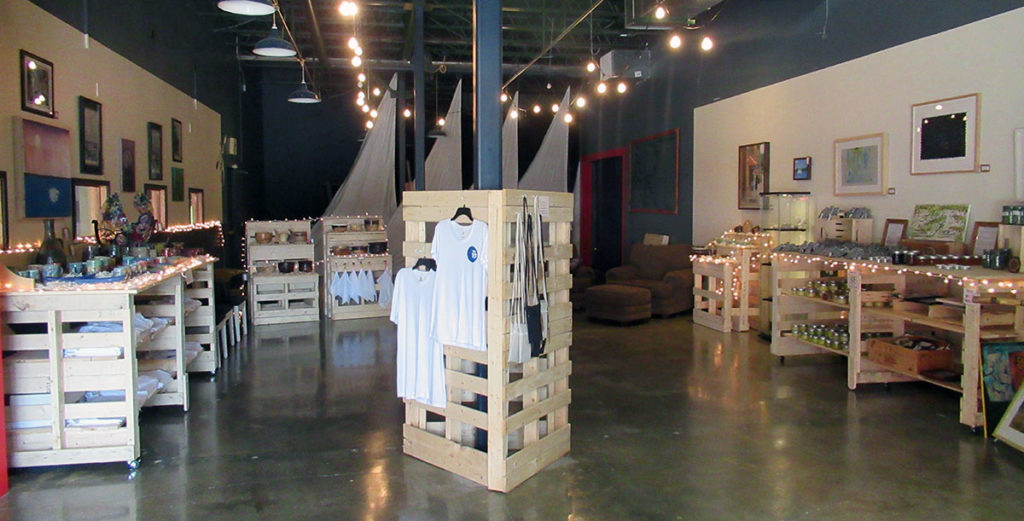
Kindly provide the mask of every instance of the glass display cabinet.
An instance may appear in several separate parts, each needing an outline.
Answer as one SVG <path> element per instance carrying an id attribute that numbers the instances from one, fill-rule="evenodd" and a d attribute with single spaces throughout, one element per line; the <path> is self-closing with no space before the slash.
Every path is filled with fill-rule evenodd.
<path id="1" fill-rule="evenodd" d="M 762 192 L 761 197 L 761 231 L 770 235 L 769 250 L 783 243 L 801 244 L 813 239 L 812 224 L 815 218 L 813 201 L 810 192 Z M 770 255 L 761 256 L 760 284 L 761 292 L 760 318 L 758 328 L 760 337 L 770 339 L 771 335 L 772 299 L 771 290 L 772 272 Z"/>

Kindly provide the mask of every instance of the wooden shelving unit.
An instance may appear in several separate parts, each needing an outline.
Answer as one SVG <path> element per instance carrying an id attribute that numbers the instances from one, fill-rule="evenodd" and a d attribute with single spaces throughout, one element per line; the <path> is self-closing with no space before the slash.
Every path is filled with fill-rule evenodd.
<path id="1" fill-rule="evenodd" d="M 320 299 L 319 280 L 320 276 L 316 271 L 300 272 L 298 265 L 300 261 L 308 261 L 312 267 L 315 257 L 313 243 L 310 239 L 311 221 L 247 221 L 246 226 L 246 258 L 249 275 L 248 305 L 254 325 L 315 321 L 319 319 Z M 277 267 L 279 262 L 290 261 L 296 265 L 291 273 L 280 273 Z M 256 239 L 256 233 L 270 233 L 273 237 L 270 242 L 261 245 Z M 290 242 L 283 235 L 293 235 L 297 232 L 305 234 L 305 239 L 298 242 Z"/>
<path id="2" fill-rule="evenodd" d="M 1024 276 L 980 268 L 956 271 L 925 267 L 921 269 L 899 268 L 863 262 L 795 254 L 776 255 L 773 261 L 773 295 L 775 300 L 771 352 L 780 357 L 810 354 L 830 353 L 848 355 L 848 388 L 855 389 L 859 384 L 921 381 L 961 393 L 959 423 L 975 428 L 983 425 L 980 382 L 981 345 L 983 341 L 1024 339 L 1024 304 L 1016 292 L 1024 282 Z M 866 338 L 874 334 L 897 336 L 914 333 L 950 342 L 954 362 L 947 371 L 918 373 L 902 369 L 870 357 Z M 848 353 L 801 340 L 792 335 L 791 329 L 796 322 L 837 322 L 847 325 L 850 342 Z M 803 286 L 810 280 L 844 280 L 849 288 L 848 305 L 792 293 L 793 288 Z M 924 300 L 927 304 L 914 299 L 940 296 L 942 301 Z"/>
<path id="3" fill-rule="evenodd" d="M 323 217 L 318 227 L 322 230 L 316 242 L 316 257 L 321 260 L 320 270 L 322 275 L 323 315 L 331 320 L 389 316 L 390 307 L 382 307 L 376 302 L 364 302 L 339 304 L 330 293 L 330 285 L 335 273 L 367 271 L 374 275 L 374 279 L 390 267 L 392 259 L 387 250 L 387 233 L 381 216 L 354 216 L 350 217 Z M 383 253 L 369 253 L 370 243 L 378 244 L 383 243 Z M 367 248 L 362 252 L 351 253 L 352 248 Z M 346 249 L 350 250 L 348 254 L 335 254 Z"/>
<path id="4" fill-rule="evenodd" d="M 138 412 L 143 406 L 180 406 L 189 409 L 188 378 L 184 353 L 185 331 L 189 314 L 184 310 L 185 284 L 193 270 L 206 270 L 214 258 L 191 259 L 158 274 L 147 275 L 126 283 L 96 284 L 77 289 L 37 289 L 0 293 L 0 311 L 6 326 L 3 333 L 8 429 L 9 464 L 14 467 L 124 461 L 134 468 L 140 455 Z M 139 393 L 140 374 L 158 369 L 166 372 L 169 377 L 161 389 Z M 135 330 L 136 312 L 166 320 L 149 329 Z"/>
<path id="5" fill-rule="evenodd" d="M 571 255 L 570 230 L 573 212 L 573 194 L 515 190 L 463 191 L 407 192 L 403 203 L 407 234 L 403 249 L 407 266 L 412 266 L 419 257 L 429 256 L 428 224 L 451 217 L 458 206 L 469 206 L 474 218 L 489 223 L 488 265 L 487 351 L 477 351 L 450 346 L 444 346 L 448 403 L 443 409 L 407 400 L 403 432 L 405 453 L 496 490 L 507 492 L 568 452 L 570 448 L 569 406 L 572 398 L 568 380 L 573 368 L 568 354 L 572 338 L 572 310 L 568 295 L 573 280 L 568 268 Z M 515 249 L 513 226 L 525 196 L 532 207 L 534 197 L 544 198 L 539 206 L 549 208 L 543 218 L 549 239 L 545 247 L 547 288 L 549 297 L 549 339 L 544 354 L 521 364 L 508 363 L 509 310 L 512 284 L 510 274 Z M 487 398 L 485 411 L 463 399 L 471 394 Z M 486 449 L 481 449 L 472 432 L 486 432 Z M 478 369 L 486 365 L 486 377 Z"/>
<path id="6" fill-rule="evenodd" d="M 197 309 L 185 317 L 185 341 L 198 343 L 203 349 L 194 360 L 187 366 L 186 371 L 190 373 L 196 372 L 215 373 L 220 367 L 221 358 L 218 353 L 217 346 L 216 320 L 214 290 L 214 265 L 210 262 L 195 269 L 185 276 L 185 283 L 184 294 L 185 298 L 198 300 L 201 304 Z"/>

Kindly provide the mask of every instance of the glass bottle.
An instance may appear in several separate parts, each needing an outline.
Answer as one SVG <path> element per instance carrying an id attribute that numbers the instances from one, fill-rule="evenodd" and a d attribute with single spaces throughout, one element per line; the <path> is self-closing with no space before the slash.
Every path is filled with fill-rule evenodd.
<path id="1" fill-rule="evenodd" d="M 38 250 L 37 250 L 35 259 L 37 264 L 48 264 L 55 263 L 65 265 L 67 261 L 67 256 L 59 239 L 56 238 L 54 230 L 54 219 L 46 219 L 44 222 L 44 238 Z"/>

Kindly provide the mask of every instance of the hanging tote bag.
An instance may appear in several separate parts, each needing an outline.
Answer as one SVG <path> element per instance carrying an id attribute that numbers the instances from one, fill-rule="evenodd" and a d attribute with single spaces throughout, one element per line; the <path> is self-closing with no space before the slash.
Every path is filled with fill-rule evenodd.
<path id="1" fill-rule="evenodd" d="M 522 213 L 517 216 L 515 237 L 516 249 L 514 258 L 512 280 L 512 290 L 509 344 L 509 353 L 508 362 L 513 363 L 522 363 L 530 358 L 531 349 L 525 315 L 525 279 L 524 270 L 526 265 L 525 258 L 525 244 L 524 217 Z"/>

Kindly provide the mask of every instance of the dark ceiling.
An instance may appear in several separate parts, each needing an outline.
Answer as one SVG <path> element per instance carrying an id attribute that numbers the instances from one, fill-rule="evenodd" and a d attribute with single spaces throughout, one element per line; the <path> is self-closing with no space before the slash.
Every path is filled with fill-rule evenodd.
<path id="1" fill-rule="evenodd" d="M 578 83 L 586 73 L 584 67 L 587 61 L 614 49 L 640 49 L 663 44 L 667 30 L 699 25 L 720 0 L 503 0 L 503 72 L 506 80 L 535 58 L 541 57 L 510 89 L 528 92 L 553 84 L 556 90 Z M 316 87 L 327 97 L 351 91 L 353 51 L 346 46 L 350 36 L 357 36 L 364 51 L 362 68 L 368 71 L 373 81 L 381 83 L 395 70 L 408 69 L 413 50 L 412 29 L 412 2 L 399 0 L 358 1 L 359 12 L 355 19 L 341 16 L 338 9 L 341 0 L 279 0 L 279 8 L 309 69 Z M 443 72 L 438 87 L 442 94 L 454 88 L 455 76 L 471 72 L 473 24 L 473 0 L 426 0 L 424 10 L 424 44 L 428 73 Z M 247 66 L 296 66 L 296 60 L 266 59 L 251 54 L 252 46 L 267 34 L 271 17 L 250 18 L 220 12 L 221 31 L 234 34 L 240 55 Z M 669 8 L 669 16 L 659 22 L 652 13 L 659 3 Z M 546 54 L 540 55 L 562 32 L 567 32 Z"/>

